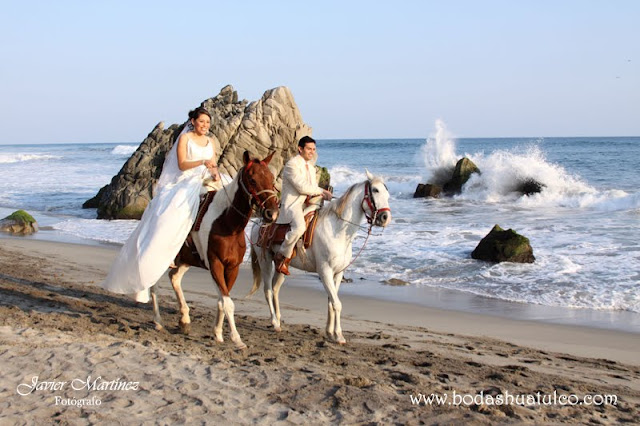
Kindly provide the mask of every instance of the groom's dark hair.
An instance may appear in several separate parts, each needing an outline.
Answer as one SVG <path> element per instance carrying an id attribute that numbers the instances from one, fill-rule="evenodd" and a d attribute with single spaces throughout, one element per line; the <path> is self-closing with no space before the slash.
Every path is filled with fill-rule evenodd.
<path id="1" fill-rule="evenodd" d="M 316 144 L 316 141 L 312 138 L 309 136 L 305 136 L 301 138 L 298 143 L 298 147 L 304 148 L 307 143 L 311 143 Z"/>

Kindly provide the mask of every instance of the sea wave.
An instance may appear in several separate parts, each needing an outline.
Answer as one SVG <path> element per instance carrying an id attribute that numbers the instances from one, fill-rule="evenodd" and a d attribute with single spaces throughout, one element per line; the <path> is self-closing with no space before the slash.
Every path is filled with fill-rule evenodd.
<path id="1" fill-rule="evenodd" d="M 126 156 L 130 156 L 132 154 L 137 150 L 138 146 L 136 145 L 118 145 L 112 149 L 111 154 L 116 155 Z"/>
<path id="2" fill-rule="evenodd" d="M 128 238 L 138 224 L 138 220 L 113 220 L 109 221 L 93 219 L 70 219 L 52 225 L 53 229 L 61 231 L 74 236 L 86 239 L 103 242 L 123 244 Z"/>
<path id="3" fill-rule="evenodd" d="M 40 161 L 53 160 L 63 158 L 60 156 L 44 154 L 0 154 L 0 164 L 4 164 L 24 162 L 29 161 Z"/>

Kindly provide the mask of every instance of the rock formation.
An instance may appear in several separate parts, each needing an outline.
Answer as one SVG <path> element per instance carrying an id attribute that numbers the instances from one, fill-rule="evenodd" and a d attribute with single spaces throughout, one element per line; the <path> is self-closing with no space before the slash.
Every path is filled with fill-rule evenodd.
<path id="1" fill-rule="evenodd" d="M 415 192 L 413 198 L 430 197 L 439 198 L 441 194 L 451 196 L 460 193 L 464 184 L 465 184 L 473 173 L 480 173 L 480 169 L 469 159 L 464 157 L 457 162 L 455 167 L 451 173 L 451 169 L 444 169 L 436 171 L 435 176 L 436 183 L 418 184 Z"/>
<path id="2" fill-rule="evenodd" d="M 539 182 L 532 178 L 527 178 L 519 182 L 518 182 L 514 190 L 515 191 L 528 196 L 536 193 L 540 193 L 545 186 L 544 184 Z"/>
<path id="3" fill-rule="evenodd" d="M 465 184 L 473 173 L 480 173 L 480 171 L 476 165 L 468 158 L 464 157 L 458 161 L 450 181 L 443 185 L 443 191 L 448 195 L 452 195 L 460 193 L 464 184 Z"/>
<path id="4" fill-rule="evenodd" d="M 415 192 L 412 198 L 423 198 L 428 197 L 435 198 L 439 198 L 442 191 L 442 187 L 432 184 L 418 184 Z"/>
<path id="5" fill-rule="evenodd" d="M 233 177 L 242 166 L 242 154 L 246 149 L 254 156 L 260 158 L 266 157 L 271 150 L 276 152 L 269 165 L 278 177 L 286 161 L 297 152 L 297 142 L 301 137 L 311 134 L 311 128 L 305 124 L 289 89 L 285 87 L 279 87 L 266 91 L 260 100 L 249 103 L 245 100 L 238 101 L 238 94 L 229 84 L 222 89 L 218 95 L 202 102 L 201 106 L 208 110 L 212 117 L 211 134 L 220 171 Z M 160 175 L 164 160 L 172 145 L 186 123 L 173 125 L 166 129 L 161 121 L 151 132 L 108 185 L 102 188 L 95 197 L 84 203 L 83 208 L 97 208 L 98 219 L 139 219 L 152 197 L 152 189 Z"/>
<path id="6" fill-rule="evenodd" d="M 513 229 L 503 230 L 497 223 L 493 228 L 480 242 L 470 256 L 475 259 L 496 262 L 501 262 L 505 261 L 523 263 L 533 263 L 535 259 L 529 239 L 517 233 Z"/>
<path id="7" fill-rule="evenodd" d="M 38 231 L 38 225 L 35 219 L 30 214 L 23 210 L 18 210 L 0 221 L 0 231 L 7 232 L 19 235 L 29 235 Z"/>

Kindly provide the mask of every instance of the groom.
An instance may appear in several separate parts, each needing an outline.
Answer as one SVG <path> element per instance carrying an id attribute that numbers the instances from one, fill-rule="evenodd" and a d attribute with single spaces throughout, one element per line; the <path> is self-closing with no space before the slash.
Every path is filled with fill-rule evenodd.
<path id="1" fill-rule="evenodd" d="M 283 174 L 280 209 L 276 223 L 283 224 L 290 223 L 292 229 L 285 235 L 285 239 L 274 259 L 277 272 L 289 275 L 288 266 L 296 243 L 304 234 L 306 227 L 303 211 L 305 207 L 306 198 L 320 195 L 326 200 L 331 200 L 332 196 L 331 192 L 319 187 L 316 180 L 315 161 L 317 157 L 316 150 L 316 141 L 309 136 L 305 136 L 298 141 L 298 150 L 299 154 L 292 158 L 286 163 Z"/>

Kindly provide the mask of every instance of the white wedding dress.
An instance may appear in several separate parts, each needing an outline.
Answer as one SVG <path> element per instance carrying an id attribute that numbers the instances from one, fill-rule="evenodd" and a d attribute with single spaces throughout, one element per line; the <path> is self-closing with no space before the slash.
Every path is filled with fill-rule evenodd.
<path id="1" fill-rule="evenodd" d="M 113 292 L 127 294 L 136 293 L 135 300 L 145 303 L 149 301 L 149 288 L 159 280 L 174 260 L 194 224 L 199 203 L 199 195 L 203 185 L 203 179 L 210 176 L 204 164 L 182 172 L 177 165 L 177 140 L 165 161 L 162 172 L 156 187 L 156 193 L 144 212 L 140 222 L 118 254 L 102 287 Z M 187 160 L 210 160 L 213 155 L 213 145 L 210 138 L 203 148 L 190 139 L 187 143 Z"/>

